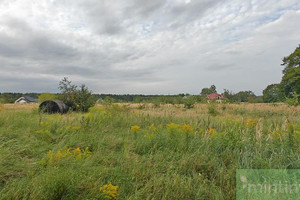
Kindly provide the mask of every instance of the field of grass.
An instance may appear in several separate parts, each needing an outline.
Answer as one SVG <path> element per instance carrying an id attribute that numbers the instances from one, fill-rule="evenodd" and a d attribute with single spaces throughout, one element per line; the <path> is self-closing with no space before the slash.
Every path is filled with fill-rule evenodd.
<path id="1" fill-rule="evenodd" d="M 0 109 L 0 199 L 34 199 L 38 200 L 69 199 L 129 199 L 133 200 L 156 199 L 185 200 L 198 199 L 235 199 L 235 177 L 236 169 L 300 169 L 300 108 L 291 107 L 275 104 L 200 104 L 191 109 L 186 109 L 179 105 L 166 105 L 155 107 L 149 104 L 114 104 L 105 106 L 99 105 L 91 109 L 89 113 L 70 113 L 63 115 L 56 114 L 52 115 L 38 113 L 37 105 L 2 105 Z"/>

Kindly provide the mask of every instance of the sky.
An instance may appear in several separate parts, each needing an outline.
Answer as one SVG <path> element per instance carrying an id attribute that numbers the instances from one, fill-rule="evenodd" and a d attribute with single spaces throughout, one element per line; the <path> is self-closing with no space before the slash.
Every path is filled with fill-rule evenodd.
<path id="1" fill-rule="evenodd" d="M 267 85 L 280 82 L 282 75 L 282 58 L 293 52 L 300 42 L 300 0 L 294 0 L 109 0 L 0 0 L 0 92 L 58 92 L 58 83 L 63 77 L 67 77 L 76 85 L 84 84 L 95 93 L 128 94 L 177 94 L 182 93 L 199 94 L 202 88 L 215 84 L 219 93 L 228 88 L 232 92 L 251 90 L 259 96 Z"/>

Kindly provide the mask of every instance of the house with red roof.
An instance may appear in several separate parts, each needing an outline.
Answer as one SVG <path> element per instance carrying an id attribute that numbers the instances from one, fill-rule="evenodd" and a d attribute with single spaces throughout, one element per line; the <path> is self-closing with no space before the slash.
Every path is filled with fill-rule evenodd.
<path id="1" fill-rule="evenodd" d="M 217 100 L 215 101 L 220 102 L 226 97 L 224 95 L 220 94 L 219 95 L 216 91 L 215 93 L 209 94 L 207 95 L 207 99 L 208 101 L 213 100 Z"/>

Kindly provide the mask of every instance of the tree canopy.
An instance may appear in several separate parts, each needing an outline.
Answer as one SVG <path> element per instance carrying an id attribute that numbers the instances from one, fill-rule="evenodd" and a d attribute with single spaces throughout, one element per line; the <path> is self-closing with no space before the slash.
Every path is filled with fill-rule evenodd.
<path id="1" fill-rule="evenodd" d="M 268 85 L 263 91 L 263 98 L 264 102 L 271 103 L 282 101 L 284 96 L 281 90 L 281 85 L 279 84 L 270 84 L 272 85 Z"/>
<path id="2" fill-rule="evenodd" d="M 281 89 L 284 94 L 287 98 L 293 98 L 294 96 L 295 95 L 300 94 L 300 44 L 295 50 L 295 51 L 288 56 L 283 58 L 283 62 L 282 65 L 285 66 L 283 73 L 284 74 L 282 78 L 281 85 Z"/>
<path id="3" fill-rule="evenodd" d="M 210 88 L 203 88 L 201 92 L 202 97 L 203 96 L 207 96 L 205 95 L 211 94 L 216 92 L 216 86 L 215 85 L 211 85 Z"/>
<path id="4" fill-rule="evenodd" d="M 75 85 L 70 81 L 69 81 L 67 77 L 64 77 L 60 82 L 58 88 L 62 91 L 59 95 L 59 99 L 63 101 L 71 109 L 75 111 L 87 112 L 89 108 L 95 105 L 95 101 L 92 95 L 92 92 L 88 90 L 88 88 L 83 84 L 79 87 Z"/>

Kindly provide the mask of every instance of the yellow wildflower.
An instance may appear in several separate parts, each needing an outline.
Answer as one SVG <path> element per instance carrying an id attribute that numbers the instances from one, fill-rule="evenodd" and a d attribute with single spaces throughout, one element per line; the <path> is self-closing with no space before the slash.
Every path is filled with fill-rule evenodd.
<path id="1" fill-rule="evenodd" d="M 81 151 L 79 147 L 77 147 L 77 148 L 73 150 L 73 154 L 76 156 L 80 155 L 81 153 Z"/>
<path id="2" fill-rule="evenodd" d="M 185 124 L 181 127 L 182 132 L 185 133 L 192 133 L 193 131 L 193 127 L 191 125 Z"/>
<path id="3" fill-rule="evenodd" d="M 173 123 L 169 123 L 168 125 L 167 123 L 167 127 L 168 133 L 173 134 L 180 131 L 180 125 L 178 124 Z"/>
<path id="4" fill-rule="evenodd" d="M 45 126 L 51 125 L 49 124 L 51 123 L 42 121 L 41 120 L 40 125 L 42 126 L 46 125 Z"/>
<path id="5" fill-rule="evenodd" d="M 94 114 L 90 112 L 88 113 L 87 113 L 84 115 L 84 119 L 89 120 L 87 121 L 91 121 L 94 117 Z"/>
<path id="6" fill-rule="evenodd" d="M 132 128 L 130 128 L 133 133 L 139 132 L 138 131 L 142 128 L 140 126 L 136 125 L 132 126 L 130 127 Z"/>
<path id="7" fill-rule="evenodd" d="M 149 131 L 156 131 L 156 128 L 154 124 L 151 124 L 151 125 L 147 127 Z"/>
<path id="8" fill-rule="evenodd" d="M 281 137 L 279 133 L 275 131 L 273 132 L 272 132 L 268 134 L 269 136 L 270 137 L 274 139 L 280 139 Z"/>
<path id="9" fill-rule="evenodd" d="M 209 128 L 207 131 L 207 133 L 211 134 L 215 134 L 216 132 L 216 130 L 212 128 Z"/>
<path id="10" fill-rule="evenodd" d="M 84 151 L 83 149 L 83 155 L 88 158 L 91 158 L 92 154 L 91 156 L 92 153 L 90 152 L 88 147 L 86 147 Z"/>
<path id="11" fill-rule="evenodd" d="M 55 155 L 55 156 L 57 159 L 61 159 L 63 157 L 63 153 L 62 155 L 61 151 L 58 151 Z"/>
<path id="12" fill-rule="evenodd" d="M 256 126 L 257 122 L 257 120 L 253 119 L 249 119 L 244 121 L 244 125 L 247 129 L 248 128 Z"/>
<path id="13" fill-rule="evenodd" d="M 117 194 L 118 186 L 115 186 L 110 183 L 105 185 L 104 185 L 98 189 L 102 192 L 103 192 L 105 198 L 108 199 L 116 199 Z"/>
<path id="14" fill-rule="evenodd" d="M 50 149 L 47 154 L 48 162 L 50 164 L 54 163 L 53 162 L 53 153 Z"/>
<path id="15" fill-rule="evenodd" d="M 75 130 L 76 131 L 81 129 L 81 126 L 72 126 L 68 125 L 67 128 L 68 129 Z"/>
<path id="16" fill-rule="evenodd" d="M 79 126 L 75 126 L 71 128 L 74 130 L 80 130 L 82 128 Z"/>
<path id="17" fill-rule="evenodd" d="M 47 154 L 46 157 L 41 160 L 41 164 L 44 166 L 46 166 L 48 164 L 52 165 L 52 164 L 56 163 L 60 160 L 67 157 L 70 158 L 79 160 L 84 159 L 88 159 L 92 156 L 92 152 L 88 150 L 90 149 L 87 146 L 85 149 L 81 149 L 78 147 L 76 148 L 64 148 L 61 150 L 57 151 L 57 153 L 53 153 L 50 149 Z"/>

